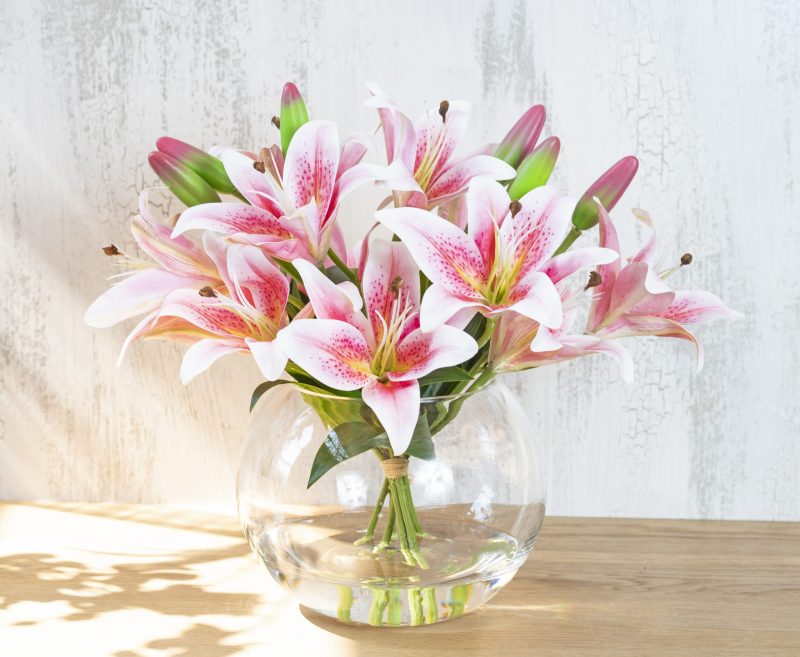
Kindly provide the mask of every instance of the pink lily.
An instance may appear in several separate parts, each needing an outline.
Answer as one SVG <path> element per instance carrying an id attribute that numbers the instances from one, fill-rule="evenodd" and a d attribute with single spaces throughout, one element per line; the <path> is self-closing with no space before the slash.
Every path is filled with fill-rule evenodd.
<path id="1" fill-rule="evenodd" d="M 560 327 L 550 330 L 522 315 L 515 313 L 506 313 L 499 320 L 491 341 L 490 354 L 490 362 L 495 373 L 516 371 L 558 363 L 597 353 L 605 353 L 613 357 L 618 363 L 623 380 L 630 382 L 633 378 L 633 362 L 629 352 L 625 348 L 614 342 L 587 335 L 570 334 L 575 321 L 578 309 L 577 305 L 571 302 L 571 295 L 565 288 L 561 288 L 562 302 L 565 308 L 564 321 Z"/>
<path id="2" fill-rule="evenodd" d="M 340 255 L 345 253 L 343 241 L 334 220 L 341 200 L 359 186 L 369 181 L 392 175 L 385 167 L 360 162 L 367 148 L 360 140 L 348 140 L 340 147 L 337 127 L 329 121 L 311 121 L 301 126 L 293 135 L 283 163 L 275 150 L 267 151 L 262 159 L 231 149 L 220 151 L 219 156 L 231 181 L 247 202 L 206 203 L 192 207 L 182 213 L 172 234 L 176 236 L 193 229 L 209 230 L 229 236 L 233 240 L 259 246 L 272 256 L 286 260 L 301 257 L 322 263 L 331 245 Z"/>
<path id="3" fill-rule="evenodd" d="M 465 130 L 469 118 L 470 106 L 466 101 L 442 102 L 437 113 L 429 110 L 414 124 L 377 86 L 370 84 L 368 88 L 372 95 L 366 102 L 366 106 L 377 108 L 382 126 L 388 161 L 394 164 L 401 164 L 406 174 L 397 179 L 387 179 L 383 184 L 399 192 L 409 187 L 399 187 L 398 183 L 405 185 L 411 175 L 418 185 L 417 190 L 404 195 L 402 205 L 429 209 L 463 192 L 473 177 L 483 176 L 498 180 L 508 180 L 515 176 L 515 169 L 501 159 L 485 153 L 480 153 L 461 159 L 454 159 L 453 154 Z"/>
<path id="4" fill-rule="evenodd" d="M 171 229 L 154 218 L 148 209 L 147 192 L 140 194 L 140 213 L 131 220 L 131 229 L 138 246 L 155 261 L 151 262 L 125 256 L 125 263 L 133 267 L 133 271 L 123 274 L 121 279 L 92 303 L 85 313 L 85 322 L 91 326 L 103 328 L 112 326 L 124 320 L 153 311 L 160 305 L 165 296 L 177 289 L 186 288 L 197 290 L 207 285 L 214 286 L 220 284 L 220 279 L 214 264 L 199 246 L 185 236 L 170 237 Z"/>
<path id="5" fill-rule="evenodd" d="M 410 443 L 415 423 L 408 420 L 419 415 L 420 389 L 418 379 L 436 369 L 465 362 L 477 352 L 478 346 L 472 337 L 453 326 L 442 326 L 429 334 L 419 330 L 419 311 L 420 299 L 419 272 L 405 246 L 398 242 L 373 240 L 361 279 L 367 317 L 360 310 L 360 298 L 355 298 L 351 290 L 339 288 L 310 263 L 299 259 L 293 262 L 301 276 L 317 319 L 294 320 L 278 334 L 278 344 L 292 360 L 325 385 L 344 391 L 361 389 L 364 402 L 373 410 L 385 429 L 395 454 L 403 454 Z"/>
<path id="6" fill-rule="evenodd" d="M 227 244 L 207 233 L 204 239 L 207 250 L 218 267 L 224 286 L 206 287 L 200 290 L 180 289 L 168 295 L 150 323 L 141 325 L 132 338 L 161 337 L 167 332 L 170 337 L 193 341 L 192 345 L 185 353 L 181 367 L 180 375 L 183 382 L 187 383 L 224 355 L 235 352 L 249 352 L 264 376 L 270 381 L 279 378 L 287 362 L 287 357 L 274 341 L 278 331 L 289 322 L 285 312 L 289 288 L 287 279 L 267 258 L 259 248 L 247 245 Z"/>
<path id="7" fill-rule="evenodd" d="M 422 301 L 421 326 L 424 331 L 434 330 L 460 312 L 470 308 L 492 318 L 509 310 L 524 315 L 548 327 L 559 327 L 563 320 L 561 301 L 555 284 L 578 269 L 599 263 L 610 262 L 618 257 L 615 251 L 601 248 L 586 248 L 556 256 L 552 256 L 567 231 L 575 202 L 559 195 L 549 186 L 534 189 L 517 202 L 512 203 L 504 187 L 491 179 L 475 178 L 470 184 L 467 194 L 467 234 L 452 223 L 423 210 L 411 208 L 387 209 L 375 215 L 406 244 L 419 266 L 433 284 Z"/>
<path id="8" fill-rule="evenodd" d="M 595 288 L 587 325 L 587 333 L 605 339 L 644 335 L 680 338 L 692 342 L 698 350 L 698 369 L 702 367 L 702 350 L 697 340 L 683 325 L 723 318 L 735 319 L 742 317 L 741 313 L 727 308 L 721 300 L 711 293 L 700 291 L 673 291 L 664 280 L 675 268 L 659 274 L 655 271 L 656 236 L 654 231 L 648 242 L 623 268 L 618 261 L 603 264 L 597 270 L 602 282 Z M 606 210 L 598 202 L 601 245 L 619 251 L 619 242 L 615 229 Z M 641 210 L 634 210 L 635 216 L 652 228 L 652 222 L 648 214 Z"/>

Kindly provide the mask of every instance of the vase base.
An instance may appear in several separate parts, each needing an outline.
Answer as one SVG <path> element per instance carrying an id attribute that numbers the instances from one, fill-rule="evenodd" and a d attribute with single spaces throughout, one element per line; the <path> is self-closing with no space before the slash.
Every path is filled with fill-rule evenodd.
<path id="1" fill-rule="evenodd" d="M 251 543 L 275 579 L 291 590 L 301 605 L 318 613 L 347 623 L 391 627 L 427 625 L 462 616 L 484 604 L 509 582 L 527 557 L 533 544 L 521 545 L 511 536 L 469 517 L 461 506 L 419 509 L 421 525 L 431 531 L 420 538 L 420 549 L 428 568 L 407 564 L 397 540 L 384 547 L 379 531 L 372 539 L 364 536 L 370 515 L 369 510 L 337 512 L 306 517 L 273 527 L 260 535 L 254 526 L 246 529 Z M 533 516 L 544 513 L 543 504 L 539 506 Z M 520 509 L 509 507 L 507 513 L 518 514 Z M 504 509 L 494 509 L 495 514 L 502 514 Z"/>

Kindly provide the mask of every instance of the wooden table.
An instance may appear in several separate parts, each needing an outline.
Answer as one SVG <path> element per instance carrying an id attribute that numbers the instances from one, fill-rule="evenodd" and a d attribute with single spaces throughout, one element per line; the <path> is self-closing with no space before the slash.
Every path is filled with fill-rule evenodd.
<path id="1" fill-rule="evenodd" d="M 537 549 L 516 579 L 484 608 L 462 618 L 435 626 L 403 630 L 348 627 L 298 608 L 272 580 L 247 547 L 235 518 L 171 507 L 98 504 L 0 503 L 0 656 L 222 657 L 251 655 L 305 657 L 422 655 L 575 656 L 800 656 L 800 523 L 664 521 L 605 519 L 547 518 Z"/>

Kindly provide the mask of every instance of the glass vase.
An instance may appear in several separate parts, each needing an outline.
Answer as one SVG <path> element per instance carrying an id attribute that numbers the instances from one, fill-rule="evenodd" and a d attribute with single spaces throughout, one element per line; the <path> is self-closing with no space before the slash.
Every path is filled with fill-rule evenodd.
<path id="1" fill-rule="evenodd" d="M 257 404 L 242 453 L 237 485 L 239 515 L 251 546 L 274 578 L 295 594 L 299 603 L 319 613 L 350 623 L 378 626 L 421 626 L 461 616 L 485 603 L 510 581 L 532 550 L 544 516 L 546 489 L 546 445 L 535 433 L 516 396 L 504 385 L 495 381 L 477 392 L 447 397 L 422 398 L 420 418 L 408 418 L 416 424 L 424 419 L 432 450 L 414 450 L 420 455 L 388 462 L 390 455 L 378 440 L 350 459 L 345 456 L 309 486 L 313 470 L 320 470 L 320 451 L 329 457 L 353 445 L 339 444 L 335 427 L 375 421 L 361 400 L 346 397 L 311 395 L 291 385 L 280 385 L 267 392 Z"/>

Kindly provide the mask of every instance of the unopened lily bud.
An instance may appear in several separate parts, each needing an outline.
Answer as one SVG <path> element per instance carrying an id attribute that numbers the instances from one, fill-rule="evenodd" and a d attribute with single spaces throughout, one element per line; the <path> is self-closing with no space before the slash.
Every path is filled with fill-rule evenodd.
<path id="1" fill-rule="evenodd" d="M 294 83 L 288 82 L 284 85 L 281 101 L 281 106 L 280 117 L 278 123 L 280 130 L 282 153 L 286 154 L 292 138 L 297 130 L 303 125 L 308 122 L 309 118 L 305 104 L 301 95 Z"/>
<path id="2" fill-rule="evenodd" d="M 439 107 L 439 113 L 444 123 L 446 120 L 446 115 L 449 109 L 449 101 L 445 100 L 441 100 Z"/>
<path id="3" fill-rule="evenodd" d="M 103 252 L 107 256 L 117 256 L 122 254 L 118 249 L 113 243 L 108 246 L 102 247 Z"/>
<path id="4" fill-rule="evenodd" d="M 687 266 L 691 264 L 693 260 L 693 257 L 691 253 L 686 253 L 681 256 L 680 261 L 681 266 Z"/>
<path id="5" fill-rule="evenodd" d="M 204 203 L 219 202 L 220 198 L 207 182 L 190 168 L 179 161 L 159 151 L 149 153 L 148 160 L 153 169 L 159 177 L 175 195 L 186 205 L 190 207 Z"/>
<path id="6" fill-rule="evenodd" d="M 517 200 L 533 189 L 545 185 L 548 181 L 556 163 L 560 149 L 560 140 L 556 137 L 550 137 L 539 144 L 522 162 L 517 170 L 517 174 L 510 186 L 508 192 L 511 199 Z"/>
<path id="7" fill-rule="evenodd" d="M 530 108 L 522 115 L 505 136 L 494 152 L 494 156 L 504 161 L 515 168 L 531 153 L 535 146 L 544 124 L 546 116 L 544 105 L 535 105 Z"/>
<path id="8" fill-rule="evenodd" d="M 587 230 L 597 224 L 599 219 L 599 211 L 593 197 L 596 197 L 607 211 L 611 211 L 626 190 L 636 174 L 638 167 L 638 159 L 633 156 L 627 156 L 620 160 L 611 167 L 592 184 L 583 195 L 578 202 L 572 216 L 572 224 L 579 230 Z"/>
<path id="9" fill-rule="evenodd" d="M 196 147 L 179 140 L 167 136 L 159 138 L 156 142 L 157 150 L 182 163 L 202 178 L 216 191 L 229 194 L 234 193 L 235 188 L 228 176 L 222 163 L 219 159 Z"/>

